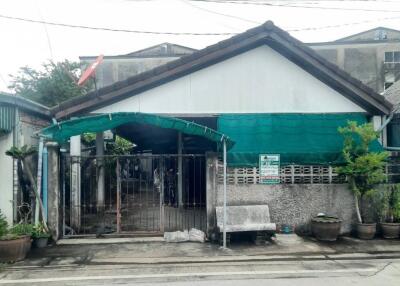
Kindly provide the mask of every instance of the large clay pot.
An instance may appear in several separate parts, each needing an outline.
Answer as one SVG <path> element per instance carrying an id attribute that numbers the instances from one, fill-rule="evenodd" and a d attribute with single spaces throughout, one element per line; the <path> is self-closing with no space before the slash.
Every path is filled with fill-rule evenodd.
<path id="1" fill-rule="evenodd" d="M 16 239 L 8 240 L 0 240 L 0 262 L 6 263 L 7 262 L 12 262 L 19 261 L 25 259 L 25 258 L 31 247 L 31 240 L 30 236 L 24 236 Z"/>
<path id="2" fill-rule="evenodd" d="M 381 223 L 382 234 L 384 238 L 389 239 L 394 239 L 399 238 L 400 234 L 400 223 Z"/>
<path id="3" fill-rule="evenodd" d="M 374 238 L 376 233 L 376 223 L 369 223 L 371 224 L 363 223 L 358 223 L 357 226 L 357 234 L 358 238 L 362 239 L 369 240 Z"/>
<path id="4" fill-rule="evenodd" d="M 341 220 L 335 217 L 314 217 L 311 221 L 311 227 L 313 235 L 319 240 L 324 241 L 336 241 L 339 234 L 340 234 L 341 224 Z"/>

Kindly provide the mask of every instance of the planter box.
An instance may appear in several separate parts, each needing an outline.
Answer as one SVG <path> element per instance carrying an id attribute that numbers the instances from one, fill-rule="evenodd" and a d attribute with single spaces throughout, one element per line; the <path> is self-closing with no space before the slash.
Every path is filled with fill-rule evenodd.
<path id="1" fill-rule="evenodd" d="M 30 236 L 25 236 L 16 239 L 10 240 L 4 240 L 0 241 L 0 262 L 4 263 L 17 261 L 24 260 L 28 252 L 30 251 L 31 247 L 31 240 Z"/>

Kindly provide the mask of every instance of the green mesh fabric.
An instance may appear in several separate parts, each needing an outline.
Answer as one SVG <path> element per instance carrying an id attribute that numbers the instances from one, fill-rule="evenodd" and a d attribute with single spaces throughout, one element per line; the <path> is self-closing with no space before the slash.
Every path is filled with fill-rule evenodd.
<path id="1" fill-rule="evenodd" d="M 41 136 L 61 143 L 66 141 L 72 136 L 90 132 L 99 132 L 112 129 L 124 124 L 131 123 L 147 124 L 163 128 L 174 129 L 186 134 L 200 136 L 216 142 L 222 142 L 223 138 L 226 138 L 227 144 L 227 149 L 231 148 L 235 143 L 223 134 L 216 131 L 208 127 L 184 120 L 176 118 L 136 112 L 132 113 L 126 112 L 120 112 L 118 113 L 114 113 L 83 117 L 64 121 L 41 130 Z"/>
<path id="2" fill-rule="evenodd" d="M 338 132 L 338 128 L 346 125 L 349 120 L 358 122 L 360 124 L 367 122 L 366 114 L 345 113 L 341 114 L 235 114 L 221 115 L 218 120 L 218 131 L 228 136 L 237 143 L 228 151 L 228 165 L 235 167 L 247 167 L 258 166 L 259 154 L 265 153 L 276 154 L 280 154 L 281 162 L 282 165 L 293 164 L 308 164 L 313 165 L 338 164 L 343 163 L 342 153 L 343 141 L 342 137 Z M 383 148 L 377 140 L 370 147 L 372 151 L 379 151 Z"/>

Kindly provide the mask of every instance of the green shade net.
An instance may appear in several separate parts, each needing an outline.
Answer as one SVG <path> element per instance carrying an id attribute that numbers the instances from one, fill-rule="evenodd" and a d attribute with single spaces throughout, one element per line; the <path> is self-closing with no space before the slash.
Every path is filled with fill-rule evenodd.
<path id="1" fill-rule="evenodd" d="M 136 112 L 132 113 L 126 112 L 121 112 L 119 113 L 114 113 L 90 116 L 64 121 L 41 130 L 40 135 L 50 140 L 56 141 L 60 143 L 65 142 L 72 136 L 90 132 L 99 132 L 112 129 L 124 124 L 131 123 L 147 124 L 163 128 L 173 129 L 189 135 L 195 135 L 203 137 L 215 142 L 222 142 L 225 138 L 227 145 L 227 149 L 231 148 L 235 143 L 223 134 L 208 127 L 191 122 L 176 118 Z"/>
<path id="2" fill-rule="evenodd" d="M 365 114 L 345 113 L 341 114 L 235 114 L 221 115 L 218 120 L 218 131 L 228 136 L 237 143 L 228 153 L 228 165 L 235 167 L 249 167 L 258 166 L 259 162 L 259 154 L 269 153 L 270 154 L 280 154 L 281 162 L 282 165 L 293 164 L 314 165 L 337 164 L 343 163 L 342 153 L 343 143 L 343 138 L 338 132 L 338 127 L 346 126 L 349 120 L 354 121 L 360 124 L 368 122 Z M 377 140 L 370 147 L 370 151 L 379 151 L 383 148 Z"/>

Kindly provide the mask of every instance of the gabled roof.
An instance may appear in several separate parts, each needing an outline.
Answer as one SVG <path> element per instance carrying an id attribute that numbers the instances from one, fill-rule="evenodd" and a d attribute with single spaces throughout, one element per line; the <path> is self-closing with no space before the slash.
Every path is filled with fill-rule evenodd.
<path id="1" fill-rule="evenodd" d="M 160 44 L 149 47 L 123 55 L 109 56 L 104 56 L 105 59 L 116 59 L 137 58 L 141 58 L 164 57 L 179 57 L 193 53 L 198 50 L 192 48 L 176 44 L 166 42 Z M 97 56 L 79 56 L 80 60 L 93 60 L 97 58 Z"/>
<path id="2" fill-rule="evenodd" d="M 329 62 L 303 43 L 288 34 L 269 21 L 262 25 L 188 55 L 143 73 L 134 76 L 86 95 L 69 100 L 52 109 L 56 118 L 64 118 L 88 112 L 135 95 L 160 85 L 222 61 L 262 45 L 267 45 L 329 86 L 334 89 L 372 114 L 388 114 L 393 106 L 382 96 L 378 94 L 358 80 Z"/>
<path id="3" fill-rule="evenodd" d="M 384 97 L 390 102 L 394 105 L 400 105 L 400 80 L 399 80 L 395 82 L 384 92 Z"/>
<path id="4" fill-rule="evenodd" d="M 16 95 L 4 92 L 0 92 L 0 105 L 4 105 L 13 106 L 17 107 L 27 112 L 35 114 L 45 118 L 50 119 L 51 117 L 51 113 L 49 108 L 36 102 L 30 100 Z"/>
<path id="5" fill-rule="evenodd" d="M 397 34 L 399 34 L 399 38 L 400 36 L 400 31 L 398 30 L 385 27 L 377 27 L 372 29 L 364 31 L 348 36 L 336 40 L 333 42 L 349 42 L 356 41 L 360 40 L 358 38 L 363 35 L 371 32 L 378 31 L 382 31 L 393 32 Z M 379 39 L 377 40 L 381 40 L 383 39 Z M 388 41 L 387 39 L 386 41 Z"/>

